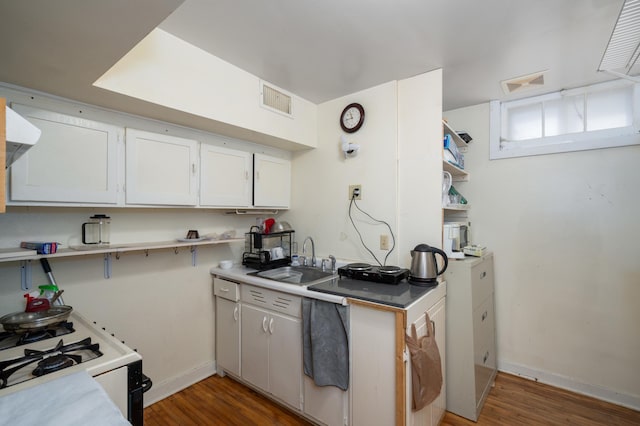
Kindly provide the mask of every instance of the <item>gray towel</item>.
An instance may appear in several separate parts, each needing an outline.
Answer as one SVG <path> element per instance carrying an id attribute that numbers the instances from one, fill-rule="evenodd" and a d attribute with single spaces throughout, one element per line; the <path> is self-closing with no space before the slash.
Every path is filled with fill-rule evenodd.
<path id="1" fill-rule="evenodd" d="M 349 382 L 349 312 L 348 307 L 315 299 L 303 298 L 302 306 L 303 330 L 303 349 L 304 373 L 314 379 L 315 384 L 319 386 L 334 386 L 347 391 Z"/>

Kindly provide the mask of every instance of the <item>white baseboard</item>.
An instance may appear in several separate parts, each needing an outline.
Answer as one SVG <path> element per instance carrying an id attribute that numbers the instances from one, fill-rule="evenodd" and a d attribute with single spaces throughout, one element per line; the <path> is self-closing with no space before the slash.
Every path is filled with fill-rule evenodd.
<path id="1" fill-rule="evenodd" d="M 517 375 L 530 380 L 536 381 L 556 387 L 574 392 L 635 410 L 640 411 L 640 395 L 635 395 L 621 393 L 604 387 L 580 382 L 574 379 L 553 373 L 536 370 L 525 366 L 507 362 L 498 362 L 498 370 L 507 373 Z"/>
<path id="2" fill-rule="evenodd" d="M 216 373 L 216 366 L 214 361 L 197 367 L 178 376 L 170 378 L 158 383 L 154 381 L 151 389 L 144 394 L 144 407 L 146 407 L 186 388 Z M 150 380 L 154 380 L 152 376 Z"/>

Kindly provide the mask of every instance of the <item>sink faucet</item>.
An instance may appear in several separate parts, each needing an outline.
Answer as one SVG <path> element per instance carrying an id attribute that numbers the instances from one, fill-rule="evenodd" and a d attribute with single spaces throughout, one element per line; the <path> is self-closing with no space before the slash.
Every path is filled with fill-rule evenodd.
<path id="1" fill-rule="evenodd" d="M 336 272 L 336 258 L 332 255 L 330 255 L 328 256 L 331 261 L 331 272 L 334 273 Z"/>
<path id="2" fill-rule="evenodd" d="M 321 262 L 322 270 L 324 273 L 326 270 L 326 262 L 331 262 L 331 272 L 334 273 L 336 272 L 336 260 L 334 256 L 333 255 L 329 255 L 327 259 L 322 259 L 322 264 Z"/>
<path id="3" fill-rule="evenodd" d="M 316 266 L 315 247 L 313 239 L 309 236 L 304 240 L 302 250 L 303 255 L 306 254 L 306 244 L 308 239 L 311 243 L 312 256 L 311 259 L 311 266 L 314 267 Z M 304 265 L 306 266 L 306 256 L 305 259 Z"/>

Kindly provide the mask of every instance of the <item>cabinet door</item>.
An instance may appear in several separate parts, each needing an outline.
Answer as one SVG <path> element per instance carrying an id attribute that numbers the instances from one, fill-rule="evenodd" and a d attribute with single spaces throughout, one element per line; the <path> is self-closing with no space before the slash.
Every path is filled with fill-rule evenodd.
<path id="1" fill-rule="evenodd" d="M 200 165 L 201 170 L 200 181 L 200 206 L 230 206 L 247 207 L 251 205 L 251 194 L 252 182 L 250 178 L 251 174 L 251 153 L 204 144 L 201 144 Z"/>
<path id="2" fill-rule="evenodd" d="M 271 313 L 268 327 L 270 335 L 269 350 L 269 362 L 270 366 L 269 377 L 269 390 L 276 397 L 296 408 L 301 409 L 302 405 L 301 397 L 302 389 L 302 327 L 300 319 L 285 317 L 279 314 Z"/>
<path id="3" fill-rule="evenodd" d="M 122 138 L 123 128 L 67 115 L 14 104 L 12 108 L 18 112 L 42 131 L 39 141 L 11 166 L 11 201 L 56 202 L 90 204 L 90 203 L 117 204 L 117 158 L 118 140 Z"/>
<path id="4" fill-rule="evenodd" d="M 216 301 L 216 361 L 218 370 L 224 370 L 235 375 L 240 376 L 240 304 L 217 296 Z"/>
<path id="5" fill-rule="evenodd" d="M 269 391 L 269 364 L 268 341 L 268 329 L 269 315 L 267 311 L 243 304 L 242 309 L 241 346 L 242 347 L 241 358 L 241 370 L 242 378 L 266 391 Z"/>
<path id="6" fill-rule="evenodd" d="M 290 203 L 291 181 L 291 161 L 256 153 L 254 156 L 254 188 L 253 205 L 259 207 L 283 207 L 288 208 Z"/>
<path id="7" fill-rule="evenodd" d="M 174 205 L 195 205 L 197 201 L 197 141 L 130 129 L 126 129 L 126 203 L 131 204 Z"/>

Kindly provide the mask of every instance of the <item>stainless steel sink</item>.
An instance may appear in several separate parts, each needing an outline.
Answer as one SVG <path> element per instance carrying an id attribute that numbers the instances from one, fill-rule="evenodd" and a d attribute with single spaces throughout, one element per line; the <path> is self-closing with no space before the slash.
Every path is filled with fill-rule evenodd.
<path id="1" fill-rule="evenodd" d="M 321 270 L 316 268 L 300 266 L 285 266 L 274 269 L 250 273 L 249 275 L 252 275 L 276 281 L 301 285 L 307 285 L 324 281 L 330 279 L 335 275 L 331 272 L 324 272 Z"/>

